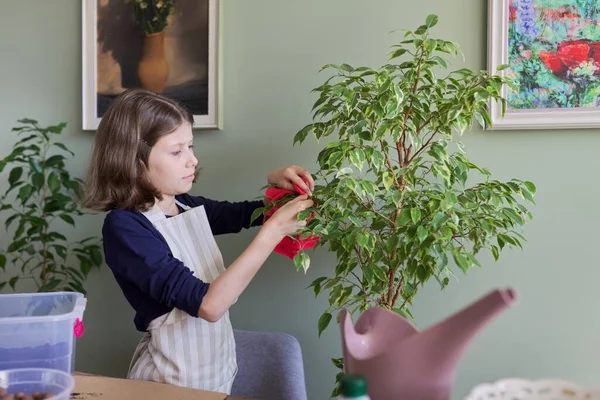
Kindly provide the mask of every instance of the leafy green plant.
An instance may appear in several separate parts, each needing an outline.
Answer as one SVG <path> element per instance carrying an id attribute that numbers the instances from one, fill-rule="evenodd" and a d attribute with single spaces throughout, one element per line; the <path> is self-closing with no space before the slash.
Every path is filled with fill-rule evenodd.
<path id="1" fill-rule="evenodd" d="M 449 65 L 446 57 L 459 55 L 458 46 L 453 42 L 430 37 L 430 29 L 438 23 L 438 16 L 428 15 L 425 24 L 412 31 L 405 31 L 403 40 L 392 48 L 389 63 L 378 69 L 328 64 L 322 70 L 334 71 L 325 82 L 314 90 L 319 96 L 313 107 L 313 121 L 295 134 L 294 143 L 302 143 L 310 133 L 318 140 L 329 139 L 318 155 L 319 168 L 314 196 L 318 206 L 298 215 L 302 219 L 315 212 L 302 235 L 321 235 L 321 244 L 336 254 L 337 264 L 333 275 L 320 277 L 310 284 L 316 296 L 328 292 L 329 307 L 318 320 L 319 336 L 328 326 L 336 312 L 344 308 L 352 312 L 361 312 L 373 306 L 386 308 L 413 320 L 410 307 L 420 288 L 431 279 L 437 280 L 442 290 L 449 284 L 456 268 L 464 274 L 480 263 L 478 259 L 482 251 L 489 251 L 496 261 L 505 247 L 521 247 L 524 238 L 519 232 L 531 214 L 524 204 L 534 202 L 535 184 L 516 179 L 505 182 L 492 179 L 489 171 L 468 160 L 464 147 L 457 139 L 477 121 L 483 125 L 491 125 L 488 109 L 491 101 L 501 102 L 503 113 L 507 104 L 500 91 L 509 80 L 485 71 L 476 72 L 466 68 L 445 72 Z M 302 251 L 294 260 L 298 267 L 309 268 L 309 255 Z M 477 182 L 468 185 L 468 175 L 477 175 Z M 333 359 L 334 364 L 341 368 L 341 359 Z"/>
<path id="2" fill-rule="evenodd" d="M 131 4 L 134 14 L 134 18 L 136 23 L 145 35 L 162 32 L 168 25 L 168 18 L 174 11 L 174 0 L 126 0 L 127 3 Z"/>
<path id="3" fill-rule="evenodd" d="M 20 119 L 20 125 L 11 130 L 24 137 L 15 143 L 11 153 L 0 161 L 0 173 L 7 167 L 11 167 L 8 177 L 9 187 L 0 199 L 0 212 L 7 214 L 5 224 L 7 232 L 11 229 L 12 237 L 5 252 L 0 252 L 0 267 L 3 271 L 4 279 L 0 279 L 0 290 L 8 284 L 13 290 L 20 279 L 33 280 L 39 292 L 57 290 L 76 291 L 86 294 L 83 284 L 92 268 L 100 266 L 104 260 L 96 238 L 92 237 L 69 243 L 66 237 L 56 229 L 65 227 L 58 225 L 61 221 L 75 227 L 75 217 L 85 214 L 80 208 L 78 204 L 82 181 L 77 178 L 72 178 L 65 168 L 65 154 L 75 155 L 63 143 L 55 141 L 66 126 L 64 122 L 54 126 L 41 127 L 36 120 L 29 119 Z M 7 279 L 7 260 L 15 269 L 18 274 Z"/>

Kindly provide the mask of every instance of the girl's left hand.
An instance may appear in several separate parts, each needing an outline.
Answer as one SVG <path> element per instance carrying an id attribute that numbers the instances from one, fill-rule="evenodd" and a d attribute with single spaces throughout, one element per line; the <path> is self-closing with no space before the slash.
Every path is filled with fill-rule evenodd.
<path id="1" fill-rule="evenodd" d="M 268 175 L 268 183 L 274 184 L 283 189 L 295 190 L 293 184 L 295 184 L 306 192 L 310 198 L 314 189 L 314 181 L 309 171 L 297 165 L 293 165 L 291 166 L 283 167 L 270 172 Z"/>

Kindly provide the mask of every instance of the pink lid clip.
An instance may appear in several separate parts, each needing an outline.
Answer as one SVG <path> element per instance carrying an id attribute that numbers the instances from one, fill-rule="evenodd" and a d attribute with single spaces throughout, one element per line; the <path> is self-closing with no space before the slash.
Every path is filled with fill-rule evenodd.
<path id="1" fill-rule="evenodd" d="M 78 318 L 76 318 L 74 328 L 73 328 L 76 339 L 77 338 L 81 337 L 84 333 L 84 329 L 85 330 L 83 321 L 82 321 Z"/>

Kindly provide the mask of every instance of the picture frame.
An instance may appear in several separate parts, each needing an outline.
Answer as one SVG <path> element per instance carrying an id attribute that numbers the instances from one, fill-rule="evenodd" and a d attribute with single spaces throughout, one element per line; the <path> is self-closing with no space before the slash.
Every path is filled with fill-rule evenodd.
<path id="1" fill-rule="evenodd" d="M 592 128 L 600 126 L 600 27 L 600 6 L 596 1 L 560 0 L 488 0 L 488 72 L 512 78 L 517 85 L 516 91 L 504 84 L 502 95 L 507 101 L 506 111 L 503 117 L 501 103 L 490 102 L 490 118 L 493 126 L 485 128 L 497 130 Z M 508 65 L 507 69 L 497 71 L 500 65 Z"/>
<path id="2" fill-rule="evenodd" d="M 149 89 L 178 101 L 194 115 L 194 129 L 219 129 L 219 103 L 218 70 L 219 0 L 176 0 L 162 32 L 147 34 L 141 27 L 139 13 L 135 14 L 130 3 L 123 0 L 83 0 L 82 10 L 82 130 L 96 130 L 104 113 L 116 96 L 129 88 L 139 87 Z M 150 64 L 149 58 L 155 59 L 162 52 L 161 64 Z M 166 0 L 158 4 L 171 3 L 171 0 Z M 149 78 L 148 71 L 155 76 Z"/>

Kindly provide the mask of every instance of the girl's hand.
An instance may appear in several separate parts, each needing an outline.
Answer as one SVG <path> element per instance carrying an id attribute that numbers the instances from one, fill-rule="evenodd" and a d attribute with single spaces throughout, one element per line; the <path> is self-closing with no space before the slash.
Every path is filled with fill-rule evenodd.
<path id="1" fill-rule="evenodd" d="M 293 166 L 284 167 L 274 170 L 268 174 L 268 183 L 274 184 L 283 189 L 295 190 L 294 184 L 301 188 L 310 197 L 313 193 L 315 183 L 309 171 L 297 165 L 291 165 Z"/>
<path id="2" fill-rule="evenodd" d="M 309 208 L 314 204 L 312 200 L 308 199 L 308 195 L 300 195 L 287 203 L 277 210 L 264 224 L 262 229 L 265 229 L 273 239 L 278 241 L 286 236 L 296 232 L 307 224 L 306 220 L 300 221 L 297 220 L 297 214 L 300 212 Z"/>

